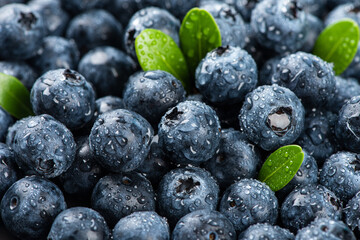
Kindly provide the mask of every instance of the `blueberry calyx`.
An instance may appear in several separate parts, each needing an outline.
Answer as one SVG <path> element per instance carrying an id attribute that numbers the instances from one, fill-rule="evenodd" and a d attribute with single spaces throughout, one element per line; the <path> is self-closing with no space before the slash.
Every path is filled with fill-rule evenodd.
<path id="1" fill-rule="evenodd" d="M 33 25 L 35 25 L 38 19 L 37 18 L 32 12 L 27 13 L 21 12 L 20 13 L 20 18 L 18 19 L 18 23 L 20 23 L 22 27 L 26 28 L 26 30 L 31 30 Z"/>
<path id="2" fill-rule="evenodd" d="M 221 46 L 216 49 L 216 53 L 220 56 L 222 55 L 230 48 L 228 44 L 227 46 L 223 47 Z"/>
<path id="3" fill-rule="evenodd" d="M 128 34 L 129 36 L 127 40 L 127 45 L 131 45 L 135 40 L 135 36 L 136 30 L 134 29 L 132 29 L 128 31 Z"/>
<path id="4" fill-rule="evenodd" d="M 297 16 L 297 12 L 302 10 L 301 7 L 299 7 L 296 0 L 294 0 L 290 2 L 290 6 L 289 10 L 291 11 L 289 11 L 291 18 L 295 19 L 299 16 Z"/>
<path id="5" fill-rule="evenodd" d="M 77 75 L 69 69 L 65 69 L 63 73 L 64 77 L 65 75 L 65 80 L 68 80 L 75 83 L 79 83 L 81 82 L 80 80 L 80 76 Z"/>
<path id="6" fill-rule="evenodd" d="M 13 210 L 18 206 L 19 200 L 17 196 L 13 196 L 10 201 L 10 210 Z"/>
<path id="7" fill-rule="evenodd" d="M 176 106 L 170 113 L 165 116 L 167 118 L 165 119 L 174 120 L 178 119 L 178 115 L 180 115 L 184 113 L 180 111 L 179 112 L 177 107 Z"/>
<path id="8" fill-rule="evenodd" d="M 38 161 L 37 168 L 40 172 L 44 172 L 45 173 L 50 174 L 54 173 L 55 169 L 55 163 L 53 159 L 45 160 L 44 160 L 40 158 L 36 161 Z"/>
<path id="9" fill-rule="evenodd" d="M 289 130 L 291 128 L 292 116 L 292 109 L 289 107 L 281 107 L 274 110 L 268 115 L 267 122 L 268 126 L 273 130 L 275 134 L 281 137 L 285 135 Z"/>
<path id="10" fill-rule="evenodd" d="M 236 22 L 235 14 L 232 12 L 230 8 L 228 9 L 227 9 L 224 11 L 226 19 L 227 17 L 232 18 L 233 22 Z"/>
<path id="11" fill-rule="evenodd" d="M 354 169 L 355 171 L 359 171 L 360 169 L 360 160 L 358 155 L 354 156 L 357 158 L 351 162 L 350 163 Z"/>
<path id="12" fill-rule="evenodd" d="M 198 181 L 194 181 L 194 179 L 190 177 L 191 178 L 184 179 L 180 179 L 179 182 L 180 183 L 176 188 L 176 192 L 179 193 L 183 193 L 190 194 L 195 191 L 196 187 L 201 185 L 200 184 Z"/>

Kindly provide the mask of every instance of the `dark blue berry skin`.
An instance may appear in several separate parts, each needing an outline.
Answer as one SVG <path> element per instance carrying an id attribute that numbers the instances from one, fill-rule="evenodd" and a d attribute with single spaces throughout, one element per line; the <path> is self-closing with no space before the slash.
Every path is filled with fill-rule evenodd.
<path id="1" fill-rule="evenodd" d="M 228 4 L 230 4 L 234 6 L 235 8 L 241 15 L 246 22 L 250 22 L 251 18 L 251 14 L 253 10 L 259 1 L 260 0 L 227 0 Z"/>
<path id="2" fill-rule="evenodd" d="M 268 151 L 276 149 L 284 145 L 291 144 L 297 139 L 304 129 L 305 111 L 303 105 L 295 94 L 287 88 L 275 85 L 264 85 L 259 87 L 247 94 L 239 115 L 240 126 L 242 131 L 246 134 L 247 138 L 259 146 L 263 149 Z"/>
<path id="3" fill-rule="evenodd" d="M 218 200 L 219 188 L 214 178 L 206 171 L 201 168 L 193 167 L 188 167 L 184 168 L 179 168 L 172 170 L 163 177 L 159 185 L 157 194 L 159 213 L 167 218 L 171 226 L 175 226 L 179 219 L 189 213 L 201 209 L 207 209 L 214 210 L 217 208 Z"/>
<path id="4" fill-rule="evenodd" d="M 166 9 L 176 17 L 181 20 L 186 14 L 189 11 L 193 8 L 197 7 L 199 5 L 199 1 L 201 0 L 160 0 L 160 6 L 165 9 Z"/>
<path id="5" fill-rule="evenodd" d="M 131 110 L 140 114 L 146 119 L 155 127 L 159 124 L 161 118 L 166 112 L 170 108 L 185 100 L 185 95 L 186 93 L 184 88 L 179 80 L 169 73 L 159 70 L 154 71 L 138 72 L 132 75 L 126 85 L 123 98 L 127 109 Z"/>
<path id="6" fill-rule="evenodd" d="M 243 179 L 228 187 L 224 193 L 221 200 L 219 210 L 222 213 L 233 223 L 234 227 L 237 231 L 243 231 L 250 226 L 257 223 L 268 223 L 273 224 L 276 222 L 278 215 L 278 201 L 274 193 L 266 184 L 254 179 Z"/>
<path id="7" fill-rule="evenodd" d="M 125 105 L 123 99 L 113 96 L 107 96 L 100 98 L 96 99 L 95 103 L 96 105 L 95 113 L 94 114 L 96 117 L 106 112 L 107 112 L 118 109 L 124 109 L 125 107 Z"/>
<path id="8" fill-rule="evenodd" d="M 221 127 L 217 116 L 214 110 L 204 103 L 196 101 L 186 101 L 181 103 L 167 111 L 160 121 L 158 134 L 159 136 L 159 142 L 162 146 L 164 150 L 175 163 L 184 164 L 188 163 L 197 165 L 208 160 L 213 157 L 219 146 Z"/>
<path id="9" fill-rule="evenodd" d="M 4 59 L 8 60 L 13 59 L 26 59 L 33 56 L 40 47 L 41 41 L 45 34 L 45 28 L 42 17 L 39 12 L 34 10 L 27 5 L 14 3 L 6 5 L 0 8 L 0 59 Z"/>
<path id="10" fill-rule="evenodd" d="M 128 80 L 129 76 L 135 72 L 137 66 L 133 59 L 125 54 L 125 53 L 113 47 L 106 46 L 104 47 L 98 47 L 90 51 L 81 58 L 79 65 L 78 70 L 88 81 L 92 83 L 96 91 L 98 97 L 102 97 L 108 95 L 118 96 L 122 96 L 124 85 Z"/>
<path id="11" fill-rule="evenodd" d="M 170 161 L 167 157 L 162 148 L 158 143 L 158 135 L 156 135 L 153 139 L 151 144 L 149 153 L 141 165 L 137 168 L 137 172 L 139 172 L 143 174 L 146 178 L 150 180 L 153 186 L 155 187 L 158 185 L 159 181 L 166 173 L 170 171 L 173 167 Z"/>
<path id="12" fill-rule="evenodd" d="M 310 14 L 306 15 L 309 17 L 311 15 L 322 17 L 326 8 L 326 3 L 327 5 L 328 0 L 297 0 L 297 2 L 302 9 L 306 12 Z"/>
<path id="13" fill-rule="evenodd" d="M 37 176 L 29 176 L 21 179 L 14 183 L 7 191 L 1 201 L 1 214 L 2 220 L 7 229 L 14 235 L 21 239 L 45 239 L 45 238 L 49 231 L 53 221 L 58 214 L 66 208 L 66 204 L 62 193 L 58 187 L 50 181 Z"/>
<path id="14" fill-rule="evenodd" d="M 316 56 L 309 53 L 297 52 L 281 59 L 276 71 L 271 80 L 273 84 L 277 84 L 288 88 L 294 92 L 302 101 L 307 107 L 316 107 L 323 106 L 333 98 L 335 94 L 335 79 L 332 65 L 328 63 Z"/>
<path id="15" fill-rule="evenodd" d="M 61 0 L 32 0 L 28 2 L 28 5 L 32 8 L 38 11 L 42 15 L 45 27 L 46 35 L 51 35 L 60 36 L 63 34 L 70 19 L 68 13 L 63 10 L 61 6 Z"/>
<path id="16" fill-rule="evenodd" d="M 170 233 L 169 226 L 165 218 L 159 216 L 156 212 L 152 211 L 142 211 L 140 212 L 135 212 L 119 220 L 119 221 L 115 226 L 113 230 L 113 240 L 128 240 L 139 239 L 156 240 L 170 240 Z"/>
<path id="17" fill-rule="evenodd" d="M 221 34 L 222 41 L 222 45 L 225 46 L 229 45 L 235 47 L 244 47 L 246 42 L 245 41 L 246 30 L 244 22 L 240 14 L 233 7 L 228 5 L 228 4 L 216 1 L 208 2 L 199 6 L 203 9 L 211 13 L 215 20 L 217 24 Z"/>
<path id="18" fill-rule="evenodd" d="M 99 8 L 104 8 L 112 1 L 110 0 L 61 0 L 62 6 L 63 8 L 73 14 L 78 14 L 87 10 Z"/>
<path id="19" fill-rule="evenodd" d="M 5 144 L 4 143 L 0 143 L 0 199 L 2 198 L 4 194 L 11 185 L 18 180 L 18 175 L 16 171 L 16 167 L 13 150 Z"/>
<path id="20" fill-rule="evenodd" d="M 100 46 L 108 46 L 121 47 L 123 30 L 122 25 L 108 12 L 104 10 L 96 9 L 98 10 L 90 10 L 78 15 L 71 20 L 68 27 L 66 31 L 66 38 L 70 39 L 74 39 L 82 55 L 94 48 Z"/>
<path id="21" fill-rule="evenodd" d="M 347 78 L 353 78 L 360 79 L 360 45 L 358 45 L 358 48 L 356 54 L 353 59 L 351 63 L 347 68 L 341 75 L 342 77 Z"/>
<path id="22" fill-rule="evenodd" d="M 336 220 L 340 220 L 342 215 L 342 204 L 335 194 L 322 185 L 311 184 L 304 186 L 300 186 L 294 189 L 287 197 L 283 203 L 281 207 L 281 218 L 283 225 L 291 231 L 295 232 L 311 223 L 316 217 L 325 217 L 330 218 Z"/>
<path id="23" fill-rule="evenodd" d="M 43 39 L 42 47 L 37 51 L 37 53 L 34 58 L 31 59 L 31 62 L 36 69 L 42 74 L 48 71 L 56 69 L 63 68 L 76 69 L 80 56 L 76 43 L 72 40 L 69 40 L 62 37 L 54 36 L 49 36 Z"/>
<path id="24" fill-rule="evenodd" d="M 344 222 L 331 219 L 327 218 L 318 218 L 308 226 L 299 230 L 296 236 L 295 240 L 318 240 L 322 239 L 331 240 L 355 240 L 357 239 L 354 234 L 350 229 Z"/>
<path id="25" fill-rule="evenodd" d="M 271 85 L 271 79 L 274 74 L 276 71 L 277 66 L 280 62 L 281 58 L 280 56 L 276 56 L 276 57 L 271 58 L 265 62 L 259 72 L 259 85 Z"/>
<path id="26" fill-rule="evenodd" d="M 360 153 L 360 138 L 358 137 L 360 133 L 360 117 L 359 119 L 360 111 L 360 95 L 353 97 L 344 104 L 339 113 L 338 119 L 335 125 L 335 135 L 339 143 L 346 149 L 350 151 Z"/>
<path id="27" fill-rule="evenodd" d="M 283 199 L 297 186 L 302 185 L 302 186 L 310 184 L 317 184 L 318 182 L 318 166 L 316 160 L 310 155 L 308 153 L 304 148 L 303 150 L 304 156 L 303 161 L 299 169 L 296 173 L 295 175 L 289 183 L 284 187 L 277 192 L 278 199 L 282 198 Z"/>
<path id="28" fill-rule="evenodd" d="M 355 231 L 359 232 L 360 228 L 360 213 L 359 209 L 360 205 L 360 192 L 358 192 L 353 198 L 348 201 L 345 208 L 344 209 L 344 220 L 349 227 L 354 231 Z"/>
<path id="29" fill-rule="evenodd" d="M 305 44 L 308 29 L 307 26 L 308 23 L 306 13 L 300 8 L 295 0 L 288 1 L 286 0 L 263 0 L 257 4 L 252 12 L 251 19 L 251 26 L 256 33 L 258 42 L 265 47 L 270 48 L 281 54 L 289 52 L 294 52 L 300 49 Z"/>
<path id="30" fill-rule="evenodd" d="M 320 172 L 319 179 L 320 183 L 336 194 L 343 202 L 347 202 L 351 198 L 358 192 L 360 191 L 360 187 L 358 183 L 360 180 L 360 155 L 354 153 L 342 151 L 332 155 L 326 160 Z"/>
<path id="31" fill-rule="evenodd" d="M 150 181 L 140 174 L 135 172 L 129 173 L 110 174 L 99 180 L 94 189 L 92 194 L 91 203 L 92 208 L 97 211 L 103 216 L 111 228 L 122 218 L 134 212 L 141 211 L 155 211 L 155 195 Z"/>
<path id="32" fill-rule="evenodd" d="M 294 235 L 288 230 L 275 225 L 273 225 L 266 223 L 260 223 L 252 225 L 244 231 L 239 235 L 238 240 L 249 240 L 247 239 L 256 240 L 264 240 L 262 239 L 271 240 L 294 240 Z"/>
<path id="33" fill-rule="evenodd" d="M 354 96 L 356 96 L 360 95 L 360 85 L 357 79 L 353 78 L 345 78 L 338 76 L 335 77 L 336 82 L 335 97 L 329 103 L 326 107 L 328 109 L 337 114 L 338 114 L 344 104 Z"/>
<path id="34" fill-rule="evenodd" d="M 142 30 L 150 28 L 160 30 L 166 34 L 168 34 L 179 46 L 179 34 L 180 24 L 179 20 L 172 15 L 167 10 L 155 7 L 146 7 L 136 12 L 129 21 L 125 31 L 124 38 L 124 48 L 129 56 L 130 55 L 133 59 L 137 59 L 135 48 L 135 41 L 136 37 L 140 34 Z"/>
<path id="35" fill-rule="evenodd" d="M 21 61 L 0 61 L 0 72 L 9 75 L 13 76 L 19 79 L 28 90 L 30 91 L 34 83 L 38 77 L 38 75 L 36 71 L 29 65 L 25 62 Z"/>
<path id="36" fill-rule="evenodd" d="M 93 240 L 106 240 L 110 239 L 110 231 L 103 217 L 97 212 L 92 209 L 85 207 L 73 207 L 63 211 L 57 216 L 52 224 L 50 231 L 46 239 L 57 240 L 64 240 L 69 239 L 86 240 L 90 238 Z"/>
<path id="37" fill-rule="evenodd" d="M 7 144 L 15 151 L 15 160 L 21 170 L 28 175 L 35 174 L 51 178 L 58 176 L 69 168 L 73 162 L 75 157 L 76 145 L 72 133 L 62 124 L 49 115 L 43 113 L 43 115 L 27 117 L 20 120 L 14 125 L 12 130 L 8 134 Z"/>
<path id="38" fill-rule="evenodd" d="M 24 0 L 0 0 L 0 7 L 4 6 L 11 3 L 23 3 L 26 1 Z"/>
<path id="39" fill-rule="evenodd" d="M 1 107 L 0 108 L 0 142 L 4 142 L 5 140 L 5 136 L 7 135 L 8 129 L 13 123 L 14 120 L 13 119 L 10 114 Z"/>
<path id="40" fill-rule="evenodd" d="M 108 5 L 106 9 L 114 15 L 122 25 L 123 26 L 127 26 L 128 22 L 135 12 L 139 10 L 138 5 L 141 1 L 127 0 L 111 0 Z"/>
<path id="41" fill-rule="evenodd" d="M 95 93 L 93 88 L 89 82 L 80 74 L 74 70 L 66 69 L 55 69 L 47 72 L 37 79 L 31 91 L 30 98 L 33 110 L 37 115 L 45 113 L 51 115 L 59 121 L 66 125 L 70 130 L 78 129 L 84 126 L 92 119 L 95 108 Z"/>
<path id="42" fill-rule="evenodd" d="M 202 240 L 214 239 L 223 240 L 236 240 L 236 233 L 234 228 L 231 222 L 222 214 L 214 210 L 206 209 L 202 209 L 190 213 L 181 218 L 174 228 L 172 235 L 173 240 L 193 239 Z"/>
<path id="43" fill-rule="evenodd" d="M 207 162 L 205 166 L 208 171 L 215 177 L 221 189 L 225 189 L 235 182 L 241 179 L 246 178 L 256 178 L 258 170 L 260 166 L 260 156 L 255 146 L 247 142 L 244 138 L 241 132 L 237 131 L 233 129 L 222 129 L 219 150 L 214 157 Z"/>
<path id="44" fill-rule="evenodd" d="M 306 115 L 304 130 L 296 142 L 299 145 L 311 155 L 315 158 L 320 167 L 322 166 L 326 158 L 327 158 L 334 153 L 339 150 L 339 147 L 335 137 L 335 124 L 337 120 L 337 115 L 328 111 L 324 111 L 320 109 L 315 109 Z"/>
<path id="45" fill-rule="evenodd" d="M 208 53 L 204 59 L 199 64 L 196 70 L 195 77 L 196 78 L 195 83 L 197 88 L 204 97 L 210 102 L 220 104 L 230 104 L 242 102 L 246 94 L 251 91 L 256 87 L 258 81 L 257 68 L 256 64 L 252 57 L 244 50 L 238 47 L 226 46 L 228 47 L 220 47 Z"/>
<path id="46" fill-rule="evenodd" d="M 76 140 L 77 149 L 76 150 L 75 160 L 68 170 L 59 177 L 63 187 L 64 191 L 69 194 L 79 196 L 79 197 L 90 196 L 94 187 L 99 180 L 104 174 L 104 171 L 98 162 L 97 158 L 91 150 L 89 146 L 88 137 L 81 137 Z"/>
<path id="47" fill-rule="evenodd" d="M 303 46 L 300 49 L 300 51 L 307 52 L 311 53 L 318 37 L 324 28 L 324 24 L 322 20 L 310 14 L 308 14 L 307 17 L 308 24 L 307 25 L 307 34 L 305 38 L 305 42 Z M 314 0 L 309 0 L 312 1 Z M 317 1 L 320 2 L 322 1 Z"/>
<path id="48" fill-rule="evenodd" d="M 113 172 L 128 172 L 134 170 L 140 166 L 148 154 L 150 149 L 150 144 L 154 133 L 150 124 L 140 115 L 134 112 L 123 109 L 117 109 L 100 115 L 95 122 L 90 134 L 89 139 L 90 148 L 98 158 L 101 165 L 106 169 Z"/>
<path id="49" fill-rule="evenodd" d="M 330 12 L 327 15 L 325 19 L 325 25 L 329 25 L 338 21 L 344 18 L 349 18 L 355 21 L 359 26 L 360 22 L 360 16 L 359 12 L 360 8 L 358 4 L 356 4 L 357 1 L 350 2 L 346 3 L 347 2 L 341 1 L 345 3 L 344 4 L 340 4 Z"/>

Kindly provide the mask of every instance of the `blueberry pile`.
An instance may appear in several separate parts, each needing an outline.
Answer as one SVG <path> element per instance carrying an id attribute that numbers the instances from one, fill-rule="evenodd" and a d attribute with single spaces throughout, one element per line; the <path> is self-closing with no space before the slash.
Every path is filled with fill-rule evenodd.
<path id="1" fill-rule="evenodd" d="M 360 240 L 360 45 L 352 63 L 341 75 L 335 76 L 332 64 L 312 54 L 316 39 L 325 27 L 345 17 L 351 18 L 360 25 L 360 4 L 357 0 L 0 0 L 0 72 L 17 77 L 28 90 L 34 115 L 17 120 L 0 106 L 0 240 L 147 240 L 261 240 L 325 240 Z M 183 86 L 181 80 L 162 70 L 141 71 L 135 49 L 135 38 L 145 29 L 158 29 L 172 37 L 179 47 L 181 22 L 188 11 L 195 7 L 205 9 L 212 15 L 221 33 L 222 45 L 207 53 L 197 67 L 190 86 Z M 258 178 L 260 168 L 271 153 L 281 146 L 296 144 L 302 147 L 304 154 L 302 165 L 288 185 L 276 192 Z"/>

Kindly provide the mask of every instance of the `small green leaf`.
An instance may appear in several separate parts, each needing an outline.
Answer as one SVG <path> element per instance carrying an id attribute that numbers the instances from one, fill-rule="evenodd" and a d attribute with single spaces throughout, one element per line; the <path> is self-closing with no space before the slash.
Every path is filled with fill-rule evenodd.
<path id="1" fill-rule="evenodd" d="M 349 66 L 353 59 L 357 51 L 358 44 L 359 40 L 359 28 L 356 22 L 351 19 L 344 19 L 337 22 L 326 27 L 319 36 L 315 44 L 313 51 L 314 54 L 326 61 L 334 64 L 334 70 L 336 75 L 340 75 Z"/>
<path id="2" fill-rule="evenodd" d="M 221 46 L 221 34 L 219 29 L 213 17 L 210 13 L 203 9 L 193 8 L 188 12 L 183 21 L 180 30 L 180 38 L 181 46 L 189 67 L 191 75 L 194 75 L 196 69 L 199 63 L 206 55 L 210 51 L 220 46 Z"/>
<path id="3" fill-rule="evenodd" d="M 269 156 L 263 165 L 259 173 L 258 177 L 260 181 L 264 182 L 274 191 L 278 191 L 289 183 L 293 178 L 299 169 L 302 163 L 304 158 L 304 154 L 301 147 L 297 145 L 287 145 L 289 146 L 284 146 L 278 149 Z"/>
<path id="4" fill-rule="evenodd" d="M 19 119 L 30 115 L 34 115 L 30 102 L 30 96 L 29 92 L 23 84 L 16 78 L 12 76 L 4 74 L 5 73 L 0 73 L 0 106 L 14 117 Z"/>
<path id="5" fill-rule="evenodd" d="M 180 49 L 171 37 L 164 33 L 158 30 L 152 29 L 144 29 L 135 40 L 135 47 L 138 60 L 141 66 L 144 71 L 157 70 L 162 70 L 171 73 L 175 77 L 180 80 L 186 89 L 189 85 L 189 75 L 187 65 L 184 57 Z"/>

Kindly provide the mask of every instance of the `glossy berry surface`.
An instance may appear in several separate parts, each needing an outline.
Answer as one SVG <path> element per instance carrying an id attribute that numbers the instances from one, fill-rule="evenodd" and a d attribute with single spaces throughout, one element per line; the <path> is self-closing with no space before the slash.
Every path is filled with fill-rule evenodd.
<path id="1" fill-rule="evenodd" d="M 260 223 L 252 225 L 240 234 L 238 240 L 245 240 L 249 239 L 256 240 L 263 240 L 261 239 L 274 240 L 280 239 L 287 240 L 292 240 L 294 239 L 294 235 L 288 230 L 275 225 L 272 225 L 268 223 Z"/>
<path id="2" fill-rule="evenodd" d="M 4 143 L 0 143 L 0 199 L 4 195 L 7 190 L 12 184 L 18 180 L 18 174 L 16 170 L 16 166 L 14 158 L 14 153 L 12 149 L 5 144 Z"/>

